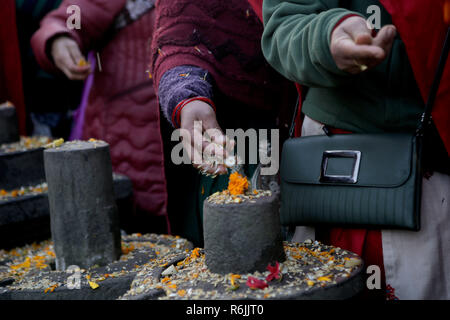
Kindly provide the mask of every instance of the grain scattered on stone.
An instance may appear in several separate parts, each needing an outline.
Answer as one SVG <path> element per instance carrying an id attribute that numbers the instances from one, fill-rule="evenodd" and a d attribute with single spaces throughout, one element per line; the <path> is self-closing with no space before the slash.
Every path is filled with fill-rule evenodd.
<path id="1" fill-rule="evenodd" d="M 53 141 L 52 138 L 42 136 L 24 137 L 22 136 L 18 142 L 3 144 L 0 145 L 0 153 L 4 153 L 21 152 L 39 148 L 42 148 Z"/>
<path id="2" fill-rule="evenodd" d="M 222 204 L 241 203 L 249 201 L 252 202 L 259 198 L 264 197 L 268 197 L 272 195 L 272 192 L 269 190 L 256 190 L 252 192 L 248 191 L 244 194 L 238 195 L 231 195 L 227 189 L 223 191 L 219 191 L 213 194 L 205 200 L 209 202 L 215 204 Z"/>

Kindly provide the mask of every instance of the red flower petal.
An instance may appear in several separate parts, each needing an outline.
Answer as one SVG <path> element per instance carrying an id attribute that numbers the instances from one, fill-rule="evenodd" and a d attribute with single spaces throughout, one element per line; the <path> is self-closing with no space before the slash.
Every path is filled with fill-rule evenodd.
<path id="1" fill-rule="evenodd" d="M 268 287 L 268 285 L 265 281 L 257 279 L 257 278 L 252 277 L 248 277 L 248 279 L 246 283 L 251 289 L 263 289 L 267 287 Z"/>
<path id="2" fill-rule="evenodd" d="M 274 279 L 279 279 L 280 277 L 280 273 L 279 264 L 277 261 L 275 266 L 268 265 L 267 270 L 271 273 L 266 277 L 266 281 L 270 282 L 271 281 Z"/>

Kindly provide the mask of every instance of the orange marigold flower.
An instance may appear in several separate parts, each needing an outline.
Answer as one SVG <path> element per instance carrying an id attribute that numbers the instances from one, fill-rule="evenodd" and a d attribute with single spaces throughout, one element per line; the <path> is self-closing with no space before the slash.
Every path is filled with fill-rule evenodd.
<path id="1" fill-rule="evenodd" d="M 55 253 L 52 251 L 48 250 L 47 252 L 46 250 L 47 255 L 52 256 L 50 257 L 55 257 Z"/>
<path id="2" fill-rule="evenodd" d="M 21 255 L 14 249 L 10 251 L 10 255 L 17 256 L 17 257 Z"/>
<path id="3" fill-rule="evenodd" d="M 30 257 L 27 257 L 25 261 L 23 263 L 15 265 L 10 266 L 10 268 L 14 270 L 21 269 L 29 269 L 31 266 L 31 261 Z"/>
<path id="4" fill-rule="evenodd" d="M 56 284 L 54 285 L 49 287 L 44 290 L 44 293 L 53 292 L 58 286 L 58 284 Z"/>
<path id="5" fill-rule="evenodd" d="M 171 279 L 168 277 L 166 277 L 162 279 L 161 282 L 164 283 L 169 281 Z"/>
<path id="6" fill-rule="evenodd" d="M 79 67 L 83 67 L 88 65 L 87 61 L 83 58 L 78 61 L 78 65 Z"/>
<path id="7" fill-rule="evenodd" d="M 230 277 L 231 286 L 234 287 L 236 286 L 236 282 L 235 284 L 236 279 L 240 279 L 241 277 L 240 275 L 236 274 L 232 274 Z"/>
<path id="8" fill-rule="evenodd" d="M 198 248 L 193 249 L 191 254 L 190 257 L 192 259 L 196 259 L 194 258 L 200 257 L 200 248 L 196 247 Z"/>
<path id="9" fill-rule="evenodd" d="M 229 179 L 228 190 L 229 191 L 231 195 L 240 195 L 245 193 L 249 186 L 249 183 L 246 177 L 244 177 L 237 172 L 235 172 L 230 175 Z"/>
<path id="10" fill-rule="evenodd" d="M 123 254 L 127 254 L 135 249 L 136 248 L 132 245 L 128 246 L 122 246 L 122 252 Z"/>
<path id="11" fill-rule="evenodd" d="M 329 282 L 331 281 L 330 276 L 323 276 L 316 279 L 319 281 L 324 281 Z"/>

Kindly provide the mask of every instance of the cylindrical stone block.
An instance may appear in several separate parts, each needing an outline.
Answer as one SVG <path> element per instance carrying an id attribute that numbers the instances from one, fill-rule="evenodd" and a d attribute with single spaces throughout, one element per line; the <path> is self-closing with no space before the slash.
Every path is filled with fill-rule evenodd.
<path id="1" fill-rule="evenodd" d="M 56 269 L 64 270 L 71 265 L 76 265 L 82 268 L 86 268 L 96 265 L 103 266 L 116 260 L 120 257 L 121 249 L 121 241 L 117 207 L 114 196 L 111 159 L 108 144 L 102 141 L 77 141 L 64 143 L 61 147 L 44 150 L 44 163 L 48 190 L 51 224 L 51 231 L 56 257 Z"/>
<path id="2" fill-rule="evenodd" d="M 18 120 L 15 107 L 11 103 L 7 102 L 7 103 L 0 104 L 0 144 L 16 142 L 20 140 L 18 125 Z"/>
<path id="3" fill-rule="evenodd" d="M 281 262 L 285 260 L 285 255 L 282 240 L 281 228 L 279 216 L 279 206 L 278 193 L 259 198 L 252 202 L 248 201 L 240 203 L 216 204 L 206 201 L 204 203 L 203 217 L 205 262 L 210 271 L 221 274 L 236 273 L 247 273 L 257 271 L 265 271 L 269 264 L 275 264 L 276 261 Z"/>

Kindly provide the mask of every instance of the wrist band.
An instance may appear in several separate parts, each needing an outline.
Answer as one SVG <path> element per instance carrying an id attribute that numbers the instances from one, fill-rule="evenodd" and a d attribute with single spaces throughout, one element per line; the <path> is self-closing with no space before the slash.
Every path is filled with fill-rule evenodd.
<path id="1" fill-rule="evenodd" d="M 216 113 L 216 108 L 212 100 L 208 98 L 204 97 L 192 97 L 194 98 L 185 99 L 178 103 L 174 110 L 172 114 L 172 121 L 173 125 L 177 128 L 181 125 L 180 119 L 181 115 L 181 112 L 184 107 L 184 106 L 193 101 L 198 100 L 202 101 L 210 105 Z"/>

